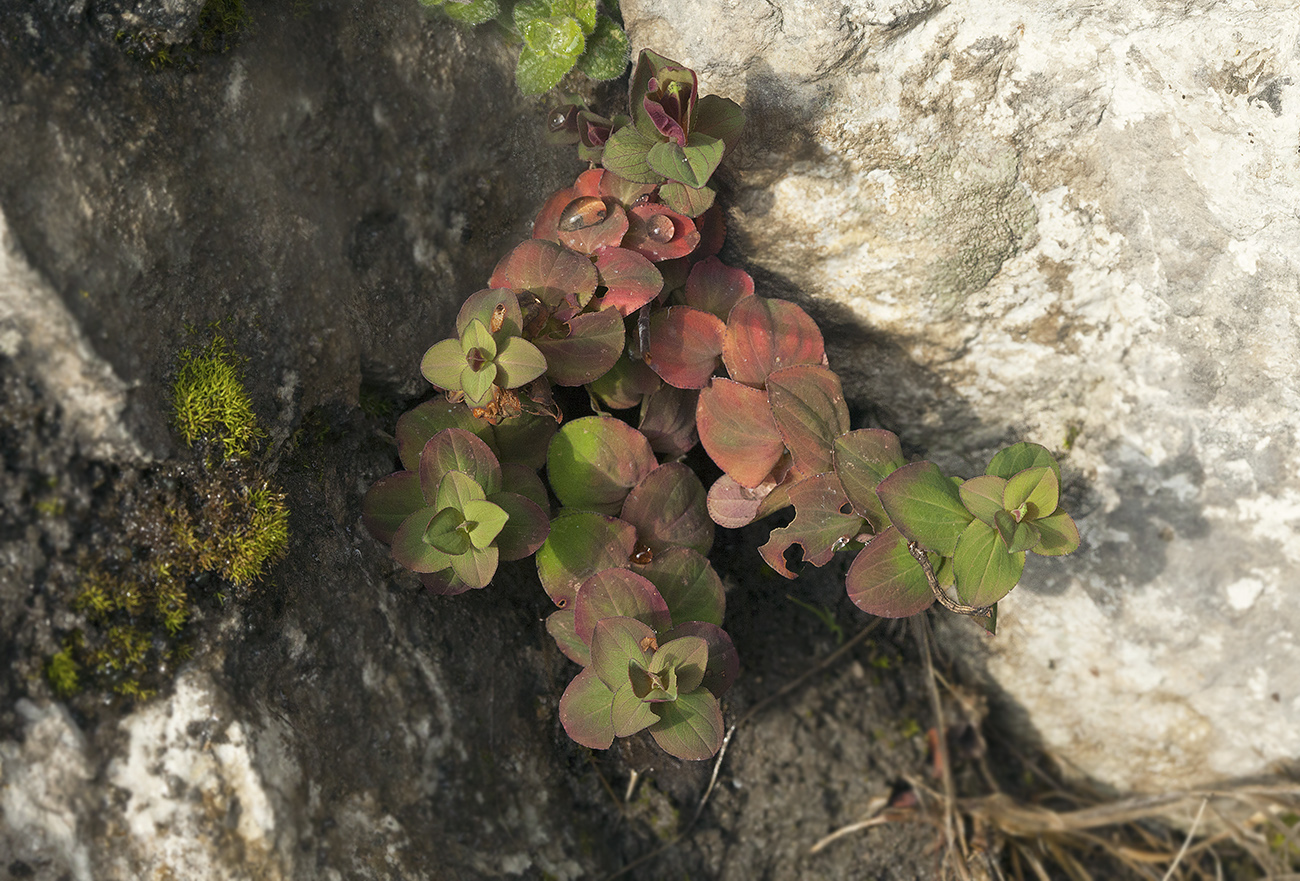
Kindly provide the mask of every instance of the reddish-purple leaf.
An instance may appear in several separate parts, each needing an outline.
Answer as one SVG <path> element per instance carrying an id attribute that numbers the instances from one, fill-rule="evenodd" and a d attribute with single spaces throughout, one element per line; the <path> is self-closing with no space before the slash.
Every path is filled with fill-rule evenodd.
<path id="1" fill-rule="evenodd" d="M 562 505 L 574 509 L 594 511 L 612 515 L 617 514 L 631 489 L 657 467 L 657 462 L 647 440 L 639 431 L 612 417 L 589 416 L 564 424 L 552 440 L 547 457 L 548 477 L 552 488 Z"/>
<path id="2" fill-rule="evenodd" d="M 739 673 L 739 656 L 729 635 L 717 625 L 703 621 L 689 621 L 679 625 L 663 637 L 664 642 L 684 636 L 696 636 L 704 639 L 708 646 L 708 660 L 701 686 L 717 697 L 721 697 L 733 684 Z"/>
<path id="3" fill-rule="evenodd" d="M 551 521 L 550 533 L 535 557 L 539 578 L 546 592 L 560 608 L 570 607 L 579 585 L 596 573 L 609 568 L 626 567 L 635 548 L 636 535 L 634 526 L 619 519 L 589 512 L 569 512 Z"/>
<path id="4" fill-rule="evenodd" d="M 422 493 L 418 472 L 402 471 L 381 478 L 371 485 L 362 501 L 363 523 L 374 538 L 386 544 L 390 544 L 398 528 L 408 516 L 427 505 Z"/>
<path id="5" fill-rule="evenodd" d="M 590 169 L 580 174 L 576 180 L 574 186 L 557 191 L 548 199 L 535 219 L 532 238 L 549 240 L 558 244 L 560 242 L 558 226 L 565 208 L 571 204 L 574 199 L 585 196 L 601 196 L 601 185 L 604 171 L 600 169 Z"/>
<path id="6" fill-rule="evenodd" d="M 420 574 L 420 581 L 430 593 L 441 596 L 455 596 L 476 588 L 460 579 L 450 567 L 438 572 Z"/>
<path id="7" fill-rule="evenodd" d="M 626 317 L 657 297 L 663 286 L 663 277 L 649 260 L 637 252 L 625 248 L 605 247 L 595 251 L 596 260 L 595 267 L 599 275 L 599 282 L 608 289 L 601 302 L 604 308 L 613 307 Z"/>
<path id="8" fill-rule="evenodd" d="M 559 708 L 560 719 L 566 732 L 575 742 L 593 749 L 606 749 L 611 745 L 614 737 L 612 718 L 612 707 L 614 694 L 600 679 L 589 666 L 579 673 L 566 689 L 561 698 Z"/>
<path id="9" fill-rule="evenodd" d="M 622 316 L 614 309 L 604 309 L 597 312 L 584 313 L 576 316 L 567 323 L 568 335 L 560 339 L 540 337 L 532 340 L 547 360 L 547 377 L 558 386 L 577 386 L 590 382 L 607 372 L 623 353 L 624 331 Z"/>
<path id="10" fill-rule="evenodd" d="M 710 256 L 693 265 L 687 280 L 683 300 L 686 305 L 711 313 L 725 322 L 738 301 L 754 294 L 754 279 L 744 270 L 727 266 L 715 256 Z"/>
<path id="11" fill-rule="evenodd" d="M 429 439 L 442 430 L 448 428 L 462 428 L 481 438 L 491 446 L 493 427 L 485 421 L 474 418 L 466 407 L 461 404 L 452 404 L 441 398 L 423 402 L 397 419 L 396 436 L 400 458 L 405 469 L 418 472 L 420 467 L 420 455 Z"/>
<path id="12" fill-rule="evenodd" d="M 846 587 L 849 598 L 864 612 L 882 617 L 897 618 L 912 616 L 928 608 L 935 600 L 922 568 L 908 550 L 908 541 L 896 528 L 891 526 L 872 539 L 853 561 L 846 576 Z"/>
<path id="13" fill-rule="evenodd" d="M 652 582 L 669 607 L 673 622 L 679 625 L 688 621 L 700 621 L 720 625 L 725 613 L 725 596 L 721 580 L 707 559 L 700 553 L 687 547 L 673 547 L 654 554 L 649 563 L 633 565 L 633 570 Z"/>
<path id="14" fill-rule="evenodd" d="M 702 554 L 707 554 L 713 542 L 714 526 L 708 515 L 704 487 L 692 469 L 681 463 L 667 463 L 656 468 L 631 490 L 624 502 L 620 517 L 637 528 L 639 542 L 656 554 L 673 546 L 691 548 Z"/>
<path id="15" fill-rule="evenodd" d="M 717 366 L 724 335 L 724 325 L 716 316 L 685 306 L 678 306 L 654 313 L 649 331 L 648 363 L 665 382 L 678 388 L 699 389 L 706 387 Z"/>
<path id="16" fill-rule="evenodd" d="M 679 389 L 669 385 L 663 385 L 643 400 L 638 428 L 646 437 L 654 451 L 665 458 L 674 458 L 684 455 L 696 446 L 698 439 L 696 424 L 696 414 L 699 392 L 695 390 Z"/>
<path id="17" fill-rule="evenodd" d="M 487 501 L 503 509 L 508 516 L 508 520 L 496 537 L 494 542 L 499 550 L 501 559 L 507 561 L 522 559 L 535 553 L 545 541 L 549 532 L 549 519 L 545 510 L 533 500 L 512 492 L 500 492 L 489 495 Z"/>
<path id="18" fill-rule="evenodd" d="M 447 472 L 457 471 L 467 473 L 487 494 L 501 490 L 501 469 L 498 461 L 488 444 L 473 434 L 460 428 L 448 428 L 437 433 L 427 442 L 420 458 L 420 478 L 426 500 L 430 504 L 434 504 L 439 487 Z"/>
<path id="19" fill-rule="evenodd" d="M 611 409 L 624 409 L 640 405 L 646 397 L 662 387 L 662 380 L 643 361 L 621 356 L 605 374 L 588 384 L 588 391 L 598 399 L 604 407 Z"/>
<path id="20" fill-rule="evenodd" d="M 617 616 L 637 619 L 656 632 L 668 630 L 671 626 L 671 615 L 667 605 L 650 580 L 627 569 L 609 568 L 595 574 L 581 584 L 577 591 L 574 603 L 575 619 L 575 630 L 579 638 L 590 644 L 592 634 L 598 620 Z"/>
<path id="21" fill-rule="evenodd" d="M 588 259 L 553 242 L 535 239 L 520 243 L 497 264 L 489 282 L 493 288 L 508 288 L 514 291 L 530 291 L 552 310 L 570 299 L 579 308 L 585 305 L 594 293 L 598 282 L 597 272 Z"/>
<path id="22" fill-rule="evenodd" d="M 621 247 L 633 249 L 653 262 L 688 256 L 700 242 L 700 234 L 691 219 L 662 204 L 650 203 L 634 206 L 627 212 L 628 230 Z"/>
<path id="23" fill-rule="evenodd" d="M 940 472 L 939 468 L 931 462 L 917 462 L 899 468 L 881 482 L 875 490 L 893 524 L 905 536 L 928 550 L 947 556 L 952 556 L 964 529 L 974 519 L 962 503 L 957 486 Z"/>
<path id="24" fill-rule="evenodd" d="M 590 647 L 578 637 L 574 628 L 574 613 L 572 608 L 556 610 L 546 620 L 546 628 L 562 652 L 571 660 L 583 666 L 589 666 L 591 662 Z"/>
<path id="25" fill-rule="evenodd" d="M 826 365 L 826 359 L 822 336 L 814 320 L 797 305 L 783 300 L 760 297 L 744 297 L 737 302 L 726 318 L 726 334 L 723 346 L 723 360 L 732 379 L 757 388 L 763 387 L 769 375 L 775 371 L 798 365 Z"/>
<path id="26" fill-rule="evenodd" d="M 728 474 L 724 474 L 710 487 L 707 498 L 707 505 L 710 516 L 717 524 L 729 529 L 738 529 L 754 521 L 762 501 L 776 483 L 771 483 L 752 489 L 741 485 Z"/>
<path id="27" fill-rule="evenodd" d="M 773 530 L 767 543 L 760 548 L 760 553 L 772 568 L 787 578 L 797 577 L 786 566 L 785 553 L 794 544 L 802 545 L 804 561 L 818 567 L 823 566 L 861 532 L 864 524 L 863 518 L 854 512 L 835 472 L 827 472 L 802 481 L 791 487 L 789 494 L 796 511 L 794 519 L 788 526 Z"/>
<path id="28" fill-rule="evenodd" d="M 743 486 L 756 487 L 766 479 L 785 451 L 785 443 L 772 416 L 767 396 L 763 391 L 720 377 L 714 379 L 709 387 L 701 391 L 696 413 L 696 420 L 701 442 L 712 459 L 720 468 Z"/>
<path id="29" fill-rule="evenodd" d="M 502 491 L 516 493 L 532 501 L 544 511 L 549 510 L 549 496 L 544 483 L 533 468 L 514 463 L 503 463 L 501 467 L 502 471 Z"/>
<path id="30" fill-rule="evenodd" d="M 855 510 L 870 521 L 876 532 L 883 529 L 890 523 L 875 490 L 880 481 L 905 464 L 898 438 L 891 432 L 879 429 L 858 429 L 835 438 L 833 449 L 834 467 Z"/>
<path id="31" fill-rule="evenodd" d="M 832 450 L 835 439 L 849 430 L 849 417 L 839 378 L 827 368 L 813 365 L 800 365 L 781 369 L 770 374 L 767 379 L 768 398 L 774 420 L 783 439 L 793 458 L 793 472 L 801 479 L 833 469 Z M 743 308 L 746 300 L 736 307 Z"/>

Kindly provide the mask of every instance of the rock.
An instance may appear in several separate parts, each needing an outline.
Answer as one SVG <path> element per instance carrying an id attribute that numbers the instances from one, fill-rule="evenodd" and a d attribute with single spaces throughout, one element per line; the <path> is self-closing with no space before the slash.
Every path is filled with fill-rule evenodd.
<path id="1" fill-rule="evenodd" d="M 927 2 L 739 3 L 717 0 L 626 0 L 622 6 L 635 50 L 647 45 L 698 70 L 703 88 L 743 103 L 751 128 L 732 161 L 730 239 L 767 294 L 801 299 L 828 328 L 828 349 L 853 403 L 958 474 L 978 473 L 996 445 L 1025 438 L 1060 452 L 1085 546 L 1070 558 L 1032 561 L 1019 588 L 1001 607 L 1000 636 L 987 642 L 959 622 L 949 629 L 951 646 L 991 674 L 1026 727 L 1070 767 L 1120 789 L 1164 789 L 1260 772 L 1300 751 L 1300 609 L 1290 600 L 1300 556 L 1300 473 L 1297 340 L 1300 64 L 1293 4 L 1265 1 L 1246 8 L 1140 2 L 1117 9 L 1065 9 L 1052 3 L 952 5 Z"/>

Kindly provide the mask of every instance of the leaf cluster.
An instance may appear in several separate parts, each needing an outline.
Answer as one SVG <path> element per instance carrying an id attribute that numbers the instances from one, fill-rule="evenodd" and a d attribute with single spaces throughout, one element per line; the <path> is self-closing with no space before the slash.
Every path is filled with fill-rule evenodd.
<path id="1" fill-rule="evenodd" d="M 739 672 L 736 651 L 722 627 L 726 604 L 720 580 L 708 560 L 715 524 L 735 528 L 793 505 L 793 522 L 774 531 L 759 553 L 780 574 L 793 578 L 785 553 L 799 544 L 805 561 L 820 567 L 844 549 L 856 553 L 845 584 L 854 603 L 875 615 L 913 615 L 937 601 L 965 613 L 983 613 L 1018 582 L 1026 553 L 1064 554 L 1078 546 L 1078 532 L 1059 504 L 1060 469 L 1044 447 L 1020 443 L 996 455 L 983 476 L 964 482 L 943 476 L 931 462 L 907 463 L 895 434 L 875 429 L 852 429 L 840 380 L 829 366 L 820 329 L 798 304 L 757 295 L 751 275 L 718 259 L 726 228 L 708 180 L 744 124 L 740 107 L 713 96 L 698 96 L 695 73 L 647 50 L 637 62 L 628 115 L 602 118 L 575 99 L 551 112 L 550 138 L 571 143 L 594 165 L 544 202 L 531 237 L 501 258 L 484 289 L 470 296 L 456 319 L 456 336 L 431 346 L 421 371 L 444 395 L 420 405 L 397 421 L 397 447 L 404 469 L 375 483 L 364 500 L 365 521 L 372 534 L 391 545 L 393 557 L 440 594 L 487 586 L 500 560 L 533 556 L 542 586 L 555 607 L 545 626 L 563 653 L 583 668 L 562 695 L 559 718 L 573 740 L 595 749 L 644 730 L 672 756 L 699 760 L 715 753 L 723 739 L 719 698 Z M 708 490 L 682 459 L 699 444 L 724 473 Z M 593 414 L 566 419 L 554 390 L 581 387 Z"/>
<path id="2" fill-rule="evenodd" d="M 522 44 L 515 75 L 520 92 L 529 95 L 541 94 L 558 85 L 565 75 L 575 68 L 595 81 L 618 78 L 626 69 L 629 53 L 628 38 L 619 23 L 602 9 L 598 0 L 419 0 L 424 7 L 437 8 L 458 24 L 477 25 L 493 21 L 513 40 Z M 617 3 L 610 3 L 611 11 L 617 16 Z"/>

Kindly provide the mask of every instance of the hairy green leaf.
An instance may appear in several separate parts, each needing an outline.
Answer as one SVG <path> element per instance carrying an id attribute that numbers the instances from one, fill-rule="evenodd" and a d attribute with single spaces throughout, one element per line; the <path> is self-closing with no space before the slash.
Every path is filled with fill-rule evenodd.
<path id="1" fill-rule="evenodd" d="M 593 32 L 587 38 L 585 51 L 578 61 L 578 69 L 591 78 L 598 81 L 614 79 L 622 75 L 627 66 L 630 52 L 630 45 L 626 34 L 611 18 L 602 15 L 597 18 Z"/>

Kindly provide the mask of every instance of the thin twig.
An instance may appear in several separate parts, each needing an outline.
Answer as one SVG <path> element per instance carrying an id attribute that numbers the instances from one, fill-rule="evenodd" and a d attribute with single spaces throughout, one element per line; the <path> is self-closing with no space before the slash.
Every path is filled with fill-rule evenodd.
<path id="1" fill-rule="evenodd" d="M 1209 802 L 1209 797 L 1203 799 L 1182 846 L 1161 881 L 1169 881 L 1174 877 L 1174 873 L 1189 847 L 1201 822 L 1205 809 Z"/>
<path id="2" fill-rule="evenodd" d="M 920 565 L 926 577 L 929 586 L 936 599 L 948 610 L 961 615 L 980 618 L 990 617 L 992 606 L 982 606 L 978 607 L 966 605 L 953 600 L 939 584 L 925 552 L 915 541 L 909 541 L 907 546 L 909 552 Z"/>
<path id="3" fill-rule="evenodd" d="M 879 815 L 869 819 L 853 823 L 840 828 L 819 840 L 810 848 L 809 853 L 814 854 L 819 852 L 835 840 L 858 831 L 875 826 L 891 822 L 892 818 L 887 815 Z"/>
<path id="4" fill-rule="evenodd" d="M 959 847 L 961 875 L 968 875 L 963 869 L 969 856 L 963 825 L 956 820 L 956 796 L 947 744 L 946 727 L 941 700 L 938 690 L 933 665 L 933 660 L 927 628 L 928 622 L 924 616 L 914 616 L 912 620 L 914 631 L 925 665 L 927 686 L 935 721 L 936 736 L 935 741 L 936 759 L 940 766 L 943 789 L 944 830 L 947 846 L 950 853 L 955 843 Z"/>

